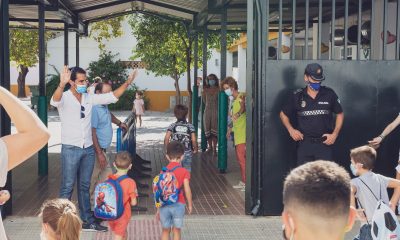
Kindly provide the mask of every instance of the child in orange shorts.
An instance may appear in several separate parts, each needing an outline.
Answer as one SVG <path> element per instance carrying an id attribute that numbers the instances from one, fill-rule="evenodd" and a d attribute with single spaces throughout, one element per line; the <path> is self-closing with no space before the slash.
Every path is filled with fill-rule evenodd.
<path id="1" fill-rule="evenodd" d="M 124 211 L 121 217 L 116 220 L 109 221 L 109 226 L 114 235 L 114 240 L 127 240 L 127 228 L 131 218 L 131 206 L 135 206 L 137 203 L 137 189 L 135 181 L 130 178 L 128 178 L 121 181 L 120 183 L 123 193 Z M 131 155 L 127 152 L 120 152 L 116 154 L 116 158 L 114 161 L 114 166 L 117 171 L 116 174 L 111 175 L 110 178 L 116 179 L 121 176 L 126 175 L 128 171 L 132 166 L 132 160 Z"/>

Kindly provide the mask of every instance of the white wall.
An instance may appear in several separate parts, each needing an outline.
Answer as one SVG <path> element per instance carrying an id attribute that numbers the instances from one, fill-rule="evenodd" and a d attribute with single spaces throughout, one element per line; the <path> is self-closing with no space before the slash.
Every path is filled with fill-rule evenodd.
<path id="1" fill-rule="evenodd" d="M 132 36 L 130 26 L 126 20 L 122 25 L 124 33 L 120 38 L 113 39 L 106 43 L 106 50 L 112 52 L 113 54 L 118 53 L 117 57 L 124 61 L 128 61 L 132 55 L 132 50 L 136 43 L 136 39 Z M 143 69 L 139 70 L 139 78 L 135 81 L 138 88 L 154 91 L 174 91 L 174 80 L 167 76 L 157 77 L 152 73 Z M 86 69 L 90 62 L 97 60 L 100 53 L 98 45 L 95 41 L 88 38 L 80 38 L 80 66 Z M 49 54 L 48 63 L 54 65 L 60 70 L 64 63 L 63 52 L 64 36 L 62 35 L 57 38 L 48 42 L 48 52 Z M 220 76 L 220 53 L 213 49 L 211 58 L 208 62 L 208 73 L 214 73 L 218 76 Z M 69 61 L 71 66 L 75 64 L 75 33 L 69 33 Z M 232 54 L 228 53 L 227 60 L 227 74 L 228 76 L 232 74 Z M 180 78 L 180 86 L 181 90 L 187 90 L 186 73 Z M 53 72 L 52 68 L 48 68 L 48 72 Z M 199 76 L 202 76 L 202 71 L 199 69 Z M 216 59 L 218 59 L 218 65 L 216 65 Z M 192 83 L 193 81 L 193 70 L 192 72 Z"/>

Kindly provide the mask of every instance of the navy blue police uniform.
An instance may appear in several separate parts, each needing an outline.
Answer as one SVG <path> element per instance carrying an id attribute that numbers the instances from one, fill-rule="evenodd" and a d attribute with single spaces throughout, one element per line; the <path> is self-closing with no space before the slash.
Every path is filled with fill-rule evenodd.
<path id="1" fill-rule="evenodd" d="M 296 90 L 291 96 L 289 100 L 282 110 L 286 116 L 295 116 L 297 125 L 296 129 L 300 131 L 305 138 L 297 143 L 297 160 L 298 166 L 307 162 L 321 159 L 324 160 L 332 160 L 332 146 L 329 146 L 323 143 L 327 138 L 322 135 L 333 133 L 335 126 L 335 119 L 333 114 L 339 114 L 343 112 L 339 99 L 335 92 L 330 88 L 321 86 L 315 99 L 314 99 L 307 94 L 307 87 L 305 88 Z"/>

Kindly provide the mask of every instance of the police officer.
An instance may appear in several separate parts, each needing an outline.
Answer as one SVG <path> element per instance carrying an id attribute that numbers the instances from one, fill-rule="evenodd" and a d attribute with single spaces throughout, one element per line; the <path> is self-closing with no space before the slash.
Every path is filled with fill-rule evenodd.
<path id="1" fill-rule="evenodd" d="M 332 160 L 332 146 L 335 142 L 342 126 L 344 117 L 343 111 L 338 97 L 334 91 L 327 87 L 321 86 L 321 83 L 325 78 L 322 67 L 317 63 L 307 64 L 304 75 L 304 80 L 307 86 L 303 89 L 299 89 L 291 95 L 289 100 L 280 113 L 280 117 L 282 122 L 287 129 L 293 140 L 297 142 L 297 164 L 300 165 L 312 161 L 320 159 L 325 160 Z M 297 120 L 297 127 L 293 126 L 291 122 L 291 116 Z M 333 114 L 337 114 L 335 120 Z"/>

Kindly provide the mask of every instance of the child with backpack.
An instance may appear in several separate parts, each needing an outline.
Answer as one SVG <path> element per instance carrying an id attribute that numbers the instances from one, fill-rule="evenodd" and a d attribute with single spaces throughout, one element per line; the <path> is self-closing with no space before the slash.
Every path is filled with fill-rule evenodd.
<path id="1" fill-rule="evenodd" d="M 382 175 L 374 173 L 373 170 L 377 155 L 375 149 L 369 146 L 362 146 L 351 150 L 350 154 L 351 160 L 350 167 L 352 174 L 357 177 L 351 180 L 352 195 L 351 200 L 351 206 L 356 207 L 356 201 L 360 209 L 358 213 L 361 222 L 361 226 L 359 234 L 354 240 L 387 239 L 400 239 L 400 228 L 399 223 L 394 213 L 395 205 L 389 199 L 387 188 L 396 188 L 400 187 L 400 181 L 392 178 L 386 177 Z"/>
<path id="2" fill-rule="evenodd" d="M 131 206 L 135 206 L 137 203 L 137 197 L 138 195 L 135 181 L 127 176 L 127 172 L 132 166 L 132 158 L 129 152 L 122 151 L 117 154 L 113 164 L 117 172 L 114 174 L 109 176 L 109 179 L 104 182 L 97 185 L 95 189 L 95 200 L 94 213 L 97 218 L 109 221 L 109 226 L 114 235 L 114 240 L 127 240 L 127 228 L 131 218 Z"/>
<path id="3" fill-rule="evenodd" d="M 164 141 L 164 145 L 166 148 L 171 141 L 178 141 L 184 145 L 185 149 L 184 158 L 182 162 L 182 166 L 190 172 L 191 171 L 192 155 L 198 152 L 198 147 L 196 135 L 194 126 L 188 122 L 186 118 L 188 113 L 188 108 L 185 106 L 180 104 L 175 106 L 174 110 L 174 114 L 177 119 L 175 123 L 171 124 L 167 130 Z"/>
<path id="4" fill-rule="evenodd" d="M 167 145 L 166 153 L 166 157 L 169 161 L 169 164 L 163 168 L 160 174 L 153 179 L 153 190 L 155 202 L 157 209 L 157 219 L 161 221 L 162 229 L 162 240 L 169 240 L 170 234 L 172 229 L 174 240 L 181 240 L 181 230 L 183 226 L 183 221 L 185 213 L 185 203 L 186 205 L 185 196 L 187 201 L 188 213 L 191 214 L 192 210 L 192 195 L 189 183 L 190 183 L 190 172 L 181 166 L 181 163 L 184 158 L 185 146 L 175 140 Z"/>

